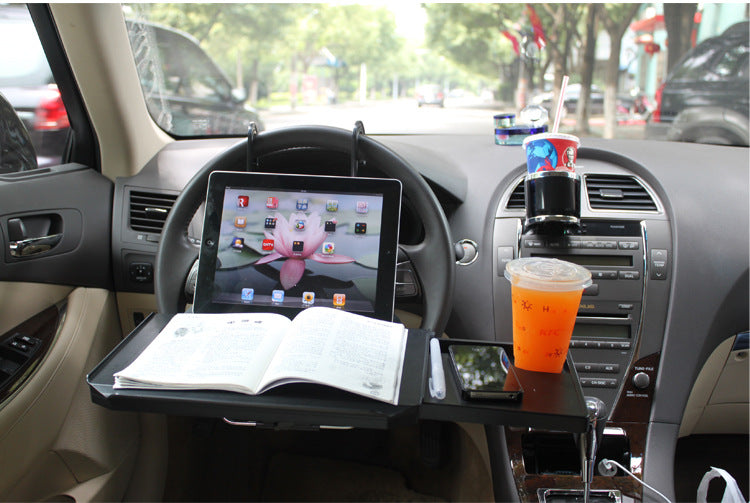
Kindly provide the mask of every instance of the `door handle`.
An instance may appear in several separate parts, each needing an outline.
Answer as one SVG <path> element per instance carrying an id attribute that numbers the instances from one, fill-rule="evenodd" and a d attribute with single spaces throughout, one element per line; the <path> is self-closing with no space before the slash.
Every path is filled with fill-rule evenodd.
<path id="1" fill-rule="evenodd" d="M 47 236 L 24 239 L 10 242 L 9 247 L 11 256 L 16 257 L 28 257 L 28 256 L 41 254 L 50 250 L 56 246 L 62 240 L 63 234 L 61 233 L 60 233 Z"/>

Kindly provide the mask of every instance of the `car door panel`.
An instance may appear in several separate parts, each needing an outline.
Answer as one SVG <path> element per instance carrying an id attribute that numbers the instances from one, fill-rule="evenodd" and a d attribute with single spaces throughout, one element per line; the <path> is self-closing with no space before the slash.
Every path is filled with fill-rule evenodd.
<path id="1" fill-rule="evenodd" d="M 52 285 L 39 283 L 17 282 L 0 282 L 0 334 L 4 334 L 31 317 L 49 307 L 53 306 L 62 301 L 72 292 L 73 287 L 62 285 Z"/>
<path id="2" fill-rule="evenodd" d="M 104 499 L 121 497 L 116 482 L 113 487 L 107 483 L 118 476 L 128 478 L 137 449 L 138 429 L 137 415 L 109 411 L 92 404 L 84 377 L 119 340 L 119 323 L 113 293 L 102 289 L 77 288 L 62 302 L 63 316 L 52 343 L 42 362 L 11 396 L 5 400 L 0 411 L 0 451 L 14 455 L 0 457 L 0 499 L 29 501 L 74 494 L 79 484 L 99 479 L 99 486 L 91 496 Z M 130 466 L 116 470 L 130 459 Z"/>
<path id="3" fill-rule="evenodd" d="M 70 164 L 48 169 L 0 175 L 0 346 L 16 337 L 16 328 L 42 326 L 51 310 L 58 309 L 59 313 L 31 362 L 26 362 L 0 396 L 0 452 L 13 454 L 0 456 L 0 500 L 24 501 L 37 500 L 118 500 L 123 498 L 135 466 L 139 448 L 139 418 L 136 414 L 112 412 L 91 403 L 85 376 L 122 338 L 112 279 L 110 254 L 113 183 L 99 173 L 82 165 Z M 11 243 L 60 235 L 53 244 L 32 241 L 27 249 L 14 255 Z"/>
<path id="4" fill-rule="evenodd" d="M 0 279 L 7 280 L 112 288 L 109 246 L 110 242 L 112 182 L 93 170 L 79 164 L 69 164 L 43 170 L 17 173 L 0 176 L 0 242 L 2 261 L 0 265 Z M 13 256 L 11 243 L 23 238 L 31 239 L 45 237 L 45 233 L 62 235 L 59 242 L 48 250 L 23 256 Z M 17 221 L 29 223 L 26 236 L 19 236 Z M 47 220 L 51 226 L 45 230 L 41 223 Z"/>

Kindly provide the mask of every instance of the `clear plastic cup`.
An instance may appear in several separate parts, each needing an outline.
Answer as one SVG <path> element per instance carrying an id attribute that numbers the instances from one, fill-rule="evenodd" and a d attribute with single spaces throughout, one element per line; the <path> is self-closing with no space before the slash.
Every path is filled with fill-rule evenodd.
<path id="1" fill-rule="evenodd" d="M 560 373 L 564 365 L 583 290 L 592 283 L 590 272 L 582 266 L 556 259 L 537 257 L 514 259 L 506 264 L 505 276 L 511 281 L 512 301 L 514 363 L 516 367 L 539 372 Z"/>

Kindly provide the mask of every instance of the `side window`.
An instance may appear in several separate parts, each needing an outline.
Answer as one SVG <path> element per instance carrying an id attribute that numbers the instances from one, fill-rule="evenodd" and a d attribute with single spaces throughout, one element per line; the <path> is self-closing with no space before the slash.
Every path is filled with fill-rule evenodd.
<path id="1" fill-rule="evenodd" d="M 747 64 L 747 59 L 748 47 L 741 45 L 726 51 L 718 61 L 714 68 L 715 73 L 724 79 L 726 78 L 735 76 L 743 72 L 743 62 L 745 67 Z"/>
<path id="2" fill-rule="evenodd" d="M 706 66 L 716 54 L 717 48 L 715 45 L 707 45 L 696 48 L 682 63 L 677 65 L 673 71 L 672 79 L 679 80 L 702 80 L 705 76 L 706 72 L 705 70 Z"/>
<path id="3" fill-rule="evenodd" d="M 66 146 L 67 138 L 70 128 L 67 113 L 29 13 L 25 5 L 13 4 L 0 4 L 0 92 L 11 105 L 23 123 L 30 137 L 36 153 L 38 168 L 59 164 Z"/>

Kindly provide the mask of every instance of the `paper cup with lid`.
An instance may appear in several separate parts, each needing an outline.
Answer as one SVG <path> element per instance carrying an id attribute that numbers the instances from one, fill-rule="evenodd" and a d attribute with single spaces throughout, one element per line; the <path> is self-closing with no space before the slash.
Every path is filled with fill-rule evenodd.
<path id="1" fill-rule="evenodd" d="M 505 276 L 511 283 L 512 303 L 513 339 L 515 366 L 522 369 L 543 372 L 560 373 L 563 369 L 583 290 L 592 283 L 591 274 L 587 269 L 579 265 L 557 259 L 540 257 L 529 257 L 512 260 L 506 264 Z"/>
<path id="2" fill-rule="evenodd" d="M 561 133 L 548 132 L 527 137 L 522 143 L 526 153 L 527 161 L 527 169 L 529 174 L 545 171 L 562 171 L 575 172 L 577 154 L 580 143 L 579 138 L 573 135 Z"/>

